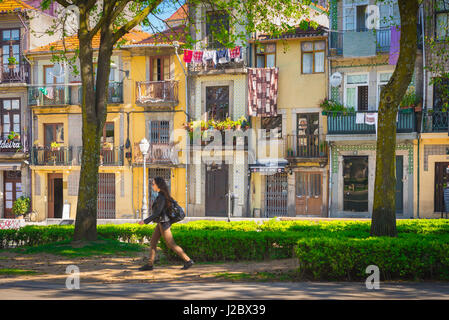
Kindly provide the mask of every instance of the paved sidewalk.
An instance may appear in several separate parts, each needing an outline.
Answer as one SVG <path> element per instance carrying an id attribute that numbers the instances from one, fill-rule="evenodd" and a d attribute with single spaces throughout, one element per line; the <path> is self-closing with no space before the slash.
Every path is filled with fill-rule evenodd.
<path id="1" fill-rule="evenodd" d="M 449 299 L 449 283 L 434 282 L 430 283 L 381 283 L 380 290 L 367 290 L 364 283 L 354 283 L 280 282 L 258 283 L 253 282 L 177 283 L 117 283 L 113 284 L 85 283 L 81 281 L 79 290 L 68 290 L 65 286 L 65 281 L 34 281 L 24 280 L 14 282 L 0 283 L 0 298 L 9 300 L 20 299 L 187 299 L 265 299 L 287 299 L 291 300 L 312 299 L 334 299 L 338 300 L 361 299 Z"/>

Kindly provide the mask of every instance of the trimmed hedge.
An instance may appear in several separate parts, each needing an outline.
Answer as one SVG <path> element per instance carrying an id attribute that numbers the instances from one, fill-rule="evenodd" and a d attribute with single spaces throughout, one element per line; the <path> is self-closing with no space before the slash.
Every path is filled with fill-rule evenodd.
<path id="1" fill-rule="evenodd" d="M 375 265 L 379 267 L 381 280 L 402 279 L 400 280 L 420 279 L 449 280 L 449 237 L 445 235 L 438 238 L 410 235 L 406 237 L 390 238 L 384 237 L 360 239 L 327 237 L 323 238 L 305 238 L 298 241 L 295 251 L 299 261 L 299 272 L 301 277 L 317 280 L 353 280 L 366 279 L 368 275 L 364 272 L 369 265 Z"/>
<path id="2" fill-rule="evenodd" d="M 179 232 L 202 231 L 215 231 L 270 232 L 294 232 L 298 238 L 323 237 L 365 238 L 369 237 L 370 221 L 308 221 L 302 220 L 280 221 L 273 219 L 259 224 L 254 221 L 231 221 L 233 222 L 203 220 L 186 223 L 177 223 L 172 226 L 172 231 L 176 236 Z M 73 235 L 74 226 L 65 226 L 52 225 L 48 226 L 28 226 L 15 230 L 0 230 L 0 248 L 4 248 L 13 243 L 20 246 L 25 245 L 37 245 L 70 239 Z M 99 235 L 105 238 L 114 239 L 129 242 L 143 242 L 149 240 L 156 224 L 143 225 L 133 224 L 121 224 L 119 225 L 98 225 L 97 229 Z M 419 234 L 428 237 L 449 234 L 449 220 L 397 220 L 399 237 L 411 234 Z"/>
<path id="3" fill-rule="evenodd" d="M 285 232 L 229 231 L 190 230 L 192 231 L 179 231 L 174 235 L 176 243 L 193 259 L 197 261 L 230 261 L 253 260 L 275 259 L 290 258 L 294 257 L 294 248 L 298 239 L 301 235 L 297 233 L 287 231 Z M 175 253 L 167 247 L 164 241 L 160 241 L 161 247 L 165 255 L 170 259 L 179 259 Z"/>

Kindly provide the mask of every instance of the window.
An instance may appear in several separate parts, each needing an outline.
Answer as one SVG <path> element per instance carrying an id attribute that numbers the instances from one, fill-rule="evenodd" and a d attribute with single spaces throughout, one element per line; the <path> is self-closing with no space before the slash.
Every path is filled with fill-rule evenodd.
<path id="1" fill-rule="evenodd" d="M 383 89 L 390 79 L 393 73 L 389 72 L 378 73 L 378 83 L 377 102 L 377 110 L 380 102 L 380 98 L 381 90 Z"/>
<path id="2" fill-rule="evenodd" d="M 346 76 L 345 91 L 345 103 L 346 107 L 351 108 L 351 107 L 358 111 L 368 111 L 368 74 L 350 74 Z"/>
<path id="3" fill-rule="evenodd" d="M 282 138 L 282 117 L 283 116 L 279 115 L 278 116 L 272 117 L 262 117 L 261 120 L 261 127 L 264 131 L 265 129 L 266 138 L 274 137 L 275 138 Z M 273 132 L 273 136 L 271 136 L 270 132 Z"/>
<path id="4" fill-rule="evenodd" d="M 5 140 L 12 130 L 13 131 L 20 134 L 21 130 L 20 103 L 20 99 L 4 99 L 0 100 L 1 106 L 1 120 L 3 140 L 4 138 Z"/>
<path id="5" fill-rule="evenodd" d="M 344 0 L 343 17 L 343 24 L 344 30 L 351 31 L 366 31 L 366 22 L 367 16 L 366 12 L 368 1 L 366 0 Z"/>
<path id="6" fill-rule="evenodd" d="M 208 48 L 213 49 L 224 47 L 226 43 L 229 36 L 229 16 L 224 12 L 208 12 L 206 18 L 206 35 L 208 43 Z"/>
<path id="7" fill-rule="evenodd" d="M 259 68 L 268 68 L 275 67 L 276 43 L 271 43 L 273 44 L 264 44 L 256 46 L 256 67 Z"/>
<path id="8" fill-rule="evenodd" d="M 381 29 L 396 25 L 400 25 L 400 16 L 399 9 L 397 1 L 391 1 L 389 2 L 383 2 L 378 4 L 379 6 L 379 12 L 380 16 L 379 25 Z"/>
<path id="9" fill-rule="evenodd" d="M 64 128 L 62 123 L 54 123 L 52 124 L 44 124 L 44 142 L 46 147 L 50 147 L 52 142 L 64 143 Z"/>
<path id="10" fill-rule="evenodd" d="M 150 60 L 150 81 L 159 81 L 168 80 L 171 78 L 170 75 L 170 57 L 168 56 L 165 56 L 161 57 L 151 57 Z"/>
<path id="11" fill-rule="evenodd" d="M 324 71 L 325 45 L 325 41 L 315 41 L 313 42 L 302 42 L 301 46 L 302 50 L 302 74 L 317 73 L 323 73 Z"/>
<path id="12" fill-rule="evenodd" d="M 206 88 L 206 110 L 208 119 L 213 119 L 217 121 L 222 121 L 226 119 L 229 115 L 229 86 L 211 86 Z"/>
<path id="13" fill-rule="evenodd" d="M 20 29 L 9 29 L 1 31 L 2 53 L 3 72 L 9 72 L 9 66 L 10 58 L 15 58 L 15 64 L 19 64 L 20 60 Z"/>
<path id="14" fill-rule="evenodd" d="M 343 211 L 364 212 L 368 212 L 368 156 L 343 156 L 343 180 L 344 184 L 343 207 Z"/>
<path id="15" fill-rule="evenodd" d="M 63 73 L 59 64 L 55 64 L 57 65 L 45 65 L 43 66 L 44 72 L 43 74 L 44 78 L 44 83 L 47 84 L 51 84 L 64 83 L 65 79 L 64 78 L 64 71 Z"/>
<path id="16" fill-rule="evenodd" d="M 103 134 L 101 138 L 101 143 L 111 143 L 113 147 L 114 143 L 114 122 L 106 122 L 103 129 Z"/>
<path id="17" fill-rule="evenodd" d="M 312 135 L 317 136 L 319 135 L 319 117 L 318 113 L 309 113 L 305 114 L 297 114 L 297 135 L 300 136 L 308 136 Z"/>
<path id="18" fill-rule="evenodd" d="M 437 110 L 441 110 L 446 103 L 446 107 L 449 107 L 449 79 L 447 78 L 439 77 L 441 78 L 434 78 L 433 81 L 434 85 L 433 96 L 433 109 Z"/>
<path id="19" fill-rule="evenodd" d="M 169 144 L 169 138 L 170 134 L 169 121 L 150 121 L 149 126 L 150 124 L 149 132 L 150 130 L 150 141 L 148 141 L 152 144 Z"/>
<path id="20" fill-rule="evenodd" d="M 435 28 L 436 38 L 439 40 L 443 40 L 449 37 L 448 27 L 449 25 L 449 0 L 436 0 L 435 7 Z"/>

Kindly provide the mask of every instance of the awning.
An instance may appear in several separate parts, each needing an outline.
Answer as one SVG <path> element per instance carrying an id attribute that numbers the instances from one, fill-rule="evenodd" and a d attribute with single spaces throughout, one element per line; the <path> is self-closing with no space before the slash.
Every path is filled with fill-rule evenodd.
<path id="1" fill-rule="evenodd" d="M 262 159 L 257 161 L 253 164 L 249 164 L 249 170 L 252 174 L 252 172 L 256 172 L 264 174 L 270 174 L 286 172 L 286 167 L 288 163 L 288 161 L 284 159 Z"/>

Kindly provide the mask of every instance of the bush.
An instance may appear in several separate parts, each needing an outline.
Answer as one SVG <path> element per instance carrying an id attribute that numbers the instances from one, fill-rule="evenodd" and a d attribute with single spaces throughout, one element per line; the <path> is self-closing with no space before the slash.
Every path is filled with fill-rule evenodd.
<path id="1" fill-rule="evenodd" d="M 364 272 L 369 265 L 377 265 L 380 270 L 381 280 L 402 279 L 432 279 L 449 280 L 449 237 L 441 235 L 439 239 L 410 235 L 402 238 L 389 238 L 385 237 L 358 239 L 345 238 L 341 239 L 333 237 L 319 238 L 308 238 L 300 239 L 295 250 L 299 261 L 300 276 L 317 280 L 354 280 L 365 279 L 368 275 Z"/>
<path id="2" fill-rule="evenodd" d="M 179 231 L 173 232 L 176 243 L 183 248 L 186 253 L 193 259 L 197 261 L 230 261 L 253 260 L 275 259 L 288 258 L 294 257 L 294 247 L 298 239 L 298 234 L 290 232 L 269 232 L 245 231 L 199 230 Z M 166 246 L 165 242 L 161 240 L 161 247 L 164 253 L 169 259 L 173 259 L 178 258 L 176 254 Z"/>
<path id="3" fill-rule="evenodd" d="M 29 212 L 30 208 L 30 198 L 25 196 L 21 196 L 15 200 L 12 208 L 12 212 L 17 216 L 23 215 Z"/>

